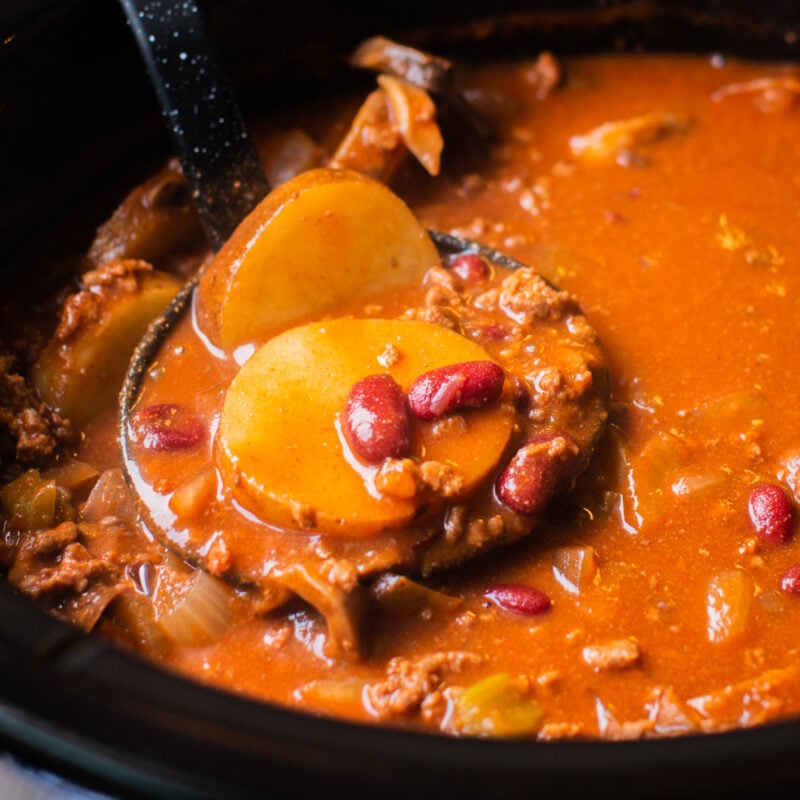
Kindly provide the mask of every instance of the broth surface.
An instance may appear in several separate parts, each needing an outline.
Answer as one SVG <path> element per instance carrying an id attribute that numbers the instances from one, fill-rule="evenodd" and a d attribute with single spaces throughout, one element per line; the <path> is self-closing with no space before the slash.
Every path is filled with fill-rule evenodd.
<path id="1" fill-rule="evenodd" d="M 317 713 L 454 732 L 451 713 L 462 688 L 499 673 L 543 709 L 539 738 L 594 736 L 624 738 L 731 729 L 800 714 L 800 596 L 781 587 L 785 573 L 800 562 L 800 533 L 795 519 L 790 540 L 777 545 L 756 534 L 747 509 L 751 492 L 760 484 L 780 485 L 796 510 L 800 501 L 800 405 L 797 387 L 800 298 L 800 106 L 796 67 L 693 57 L 615 55 L 564 60 L 565 84 L 539 98 L 532 80 L 533 61 L 474 67 L 464 80 L 466 98 L 495 125 L 497 137 L 473 172 L 446 161 L 443 175 L 432 180 L 409 168 L 392 185 L 430 229 L 455 232 L 506 251 L 577 297 L 609 356 L 612 401 L 609 430 L 577 488 L 529 538 L 425 579 L 425 585 L 461 601 L 454 607 L 429 607 L 399 616 L 373 610 L 365 620 L 363 658 L 353 663 L 325 651 L 325 625 L 301 602 L 260 615 L 242 592 L 232 602 L 232 622 L 201 646 L 166 647 L 145 653 L 159 664 L 215 686 Z M 173 347 L 184 348 L 198 408 L 216 408 L 234 367 L 193 346 L 192 320 L 186 320 Z M 90 421 L 76 455 L 101 469 L 117 464 L 113 407 Z M 500 608 L 487 598 L 487 588 L 500 585 L 534 586 L 553 601 L 549 612 L 529 618 Z M 595 159 L 581 152 L 579 139 L 607 122 L 650 119 L 632 139 Z M 395 676 L 398 690 L 407 688 L 417 667 L 432 678 L 420 704 L 376 709 L 369 689 Z M 434 654 L 457 652 L 472 655 L 450 673 L 421 665 Z M 593 558 L 596 567 L 575 586 L 574 558 Z M 130 634 L 118 620 L 102 625 L 106 633 L 130 644 Z M 290 124 L 319 128 L 319 112 L 309 108 Z M 173 373 L 165 385 L 177 392 L 186 379 Z M 326 130 L 339 130 L 341 116 L 325 120 Z"/>

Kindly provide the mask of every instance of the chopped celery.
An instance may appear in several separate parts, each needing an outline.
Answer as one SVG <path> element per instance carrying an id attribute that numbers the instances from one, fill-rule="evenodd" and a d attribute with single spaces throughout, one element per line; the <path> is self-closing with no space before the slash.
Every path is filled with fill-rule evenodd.
<path id="1" fill-rule="evenodd" d="M 8 516 L 10 527 L 23 530 L 39 530 L 52 527 L 56 524 L 58 493 L 55 480 L 44 480 L 37 469 L 30 469 L 0 490 L 0 505 Z"/>
<path id="2" fill-rule="evenodd" d="M 349 706 L 357 708 L 361 706 L 361 699 L 365 684 L 363 680 L 356 678 L 343 678 L 341 679 L 321 679 L 312 681 L 301 686 L 296 693 L 301 699 L 309 701 L 316 706 L 323 705 L 334 708 Z"/>
<path id="3" fill-rule="evenodd" d="M 539 703 L 525 696 L 519 689 L 513 678 L 505 673 L 497 673 L 470 685 L 454 702 L 452 722 L 457 733 L 470 736 L 497 738 L 513 738 L 529 736 L 538 730 L 544 714 L 543 710 Z"/>

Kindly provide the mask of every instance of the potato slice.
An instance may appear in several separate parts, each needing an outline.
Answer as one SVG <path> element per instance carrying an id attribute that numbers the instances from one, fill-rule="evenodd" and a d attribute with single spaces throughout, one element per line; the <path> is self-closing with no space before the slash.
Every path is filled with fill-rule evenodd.
<path id="1" fill-rule="evenodd" d="M 349 170 L 316 169 L 300 174 L 269 194 L 241 225 L 207 268 L 198 286 L 197 313 L 200 326 L 213 343 L 229 352 L 244 343 L 259 341 L 300 322 L 316 318 L 340 304 L 419 281 L 427 269 L 439 263 L 438 252 L 426 232 L 407 206 L 383 184 Z"/>
<path id="2" fill-rule="evenodd" d="M 419 374 L 444 365 L 490 358 L 482 347 L 456 333 L 435 324 L 416 321 L 347 318 L 296 327 L 272 339 L 248 360 L 231 384 L 225 401 L 217 443 L 217 457 L 224 481 L 239 501 L 266 522 L 283 526 L 314 529 L 350 537 L 367 537 L 384 529 L 401 526 L 420 514 L 437 499 L 425 492 L 409 497 L 380 495 L 373 482 L 379 468 L 363 465 L 345 450 L 338 420 L 352 385 L 369 374 L 389 372 L 405 392 Z M 464 424 L 448 425 L 413 420 L 412 456 L 451 465 L 465 481 L 459 495 L 465 495 L 495 467 L 509 439 L 513 423 L 513 409 L 503 401 L 463 413 Z M 389 367 L 381 366 L 380 358 L 390 344 L 402 356 Z"/>
<path id="3" fill-rule="evenodd" d="M 101 411 L 113 406 L 133 352 L 151 322 L 175 296 L 182 284 L 173 276 L 154 270 L 145 262 L 120 259 L 84 276 L 86 288 L 69 298 L 65 304 L 59 326 L 32 368 L 32 381 L 45 401 L 81 429 Z"/>

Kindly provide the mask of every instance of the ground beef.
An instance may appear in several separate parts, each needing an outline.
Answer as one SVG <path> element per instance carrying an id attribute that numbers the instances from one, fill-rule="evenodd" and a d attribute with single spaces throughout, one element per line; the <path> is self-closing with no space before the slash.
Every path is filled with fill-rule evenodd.
<path id="1" fill-rule="evenodd" d="M 451 651 L 431 654 L 415 659 L 409 659 L 400 657 L 392 659 L 388 666 L 386 678 L 367 687 L 366 695 L 371 711 L 380 719 L 387 719 L 396 716 L 406 715 L 419 709 L 429 696 L 440 689 L 446 676 L 480 662 L 480 657 L 473 653 L 461 651 Z"/>
<path id="2" fill-rule="evenodd" d="M 51 613 L 86 630 L 91 630 L 112 601 L 122 593 L 131 589 L 129 576 L 145 562 L 158 562 L 161 558 L 161 551 L 137 532 L 120 523 L 116 518 L 109 517 L 97 524 L 66 521 L 52 529 L 20 534 L 15 554 L 8 571 L 8 581 L 22 593 L 35 598 Z M 137 538 L 137 547 L 131 547 L 128 541 L 132 536 Z"/>
<path id="3" fill-rule="evenodd" d="M 496 295 L 489 292 L 477 304 L 485 308 L 496 303 L 507 315 L 519 323 L 528 326 L 536 320 L 557 320 L 562 318 L 568 313 L 578 313 L 579 309 L 576 297 L 565 291 L 555 290 L 534 270 L 527 268 L 517 270 L 503 280 Z"/>
<path id="4" fill-rule="evenodd" d="M 63 445 L 71 441 L 73 436 L 71 424 L 37 397 L 36 393 L 16 371 L 14 357 L 0 354 L 0 456 L 4 465 L 13 460 L 26 464 L 40 464 L 46 461 Z"/>
<path id="5" fill-rule="evenodd" d="M 628 638 L 611 641 L 606 643 L 589 645 L 583 648 L 583 660 L 596 671 L 611 670 L 619 670 L 638 666 L 641 659 L 641 649 L 635 640 Z"/>
<path id="6" fill-rule="evenodd" d="M 141 276 L 153 272 L 153 267 L 147 262 L 136 259 L 118 259 L 109 262 L 98 268 L 82 275 L 83 289 L 68 297 L 62 308 L 60 321 L 54 334 L 54 339 L 59 342 L 67 342 L 79 331 L 86 326 L 94 323 L 104 312 L 108 305 L 109 296 L 120 294 L 132 294 L 138 291 Z"/>

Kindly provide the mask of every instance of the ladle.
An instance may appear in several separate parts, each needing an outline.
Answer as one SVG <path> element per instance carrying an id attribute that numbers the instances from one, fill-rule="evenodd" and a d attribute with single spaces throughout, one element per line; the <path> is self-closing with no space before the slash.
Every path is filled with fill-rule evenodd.
<path id="1" fill-rule="evenodd" d="M 190 0 L 120 0 L 144 59 L 210 244 L 217 251 L 239 223 L 270 189 L 229 83 L 219 62 L 199 6 Z M 142 377 L 161 343 L 189 303 L 194 285 L 192 281 L 154 324 L 137 349 L 123 387 L 120 418 L 123 448 L 128 417 L 138 393 Z M 442 255 L 468 251 L 479 253 L 492 262 L 508 268 L 519 268 L 522 264 L 509 256 L 473 241 L 434 231 L 428 232 Z"/>
<path id="2" fill-rule="evenodd" d="M 269 187 L 230 86 L 221 67 L 198 6 L 190 0 L 120 0 L 145 62 L 209 242 L 215 251 L 228 239 L 239 223 L 268 191 Z"/>
<path id="3" fill-rule="evenodd" d="M 218 249 L 240 221 L 267 191 L 267 183 L 232 93 L 215 58 L 197 4 L 188 1 L 171 3 L 166 0 L 121 0 L 142 50 L 166 118 L 170 126 L 184 170 L 190 183 L 212 247 Z M 129 487 L 142 509 L 144 505 L 130 473 L 133 446 L 129 422 L 145 377 L 162 344 L 190 305 L 197 280 L 188 283 L 149 329 L 132 358 L 121 393 L 119 427 L 123 472 Z M 478 253 L 491 262 L 515 270 L 525 265 L 502 253 L 474 242 L 434 231 L 428 231 L 441 256 L 469 252 Z M 163 531 L 152 530 L 171 549 L 181 550 Z M 199 560 L 197 553 L 181 552 L 182 556 L 195 563 Z"/>

